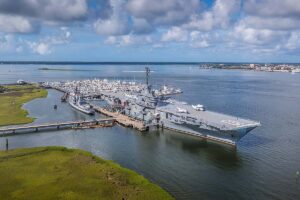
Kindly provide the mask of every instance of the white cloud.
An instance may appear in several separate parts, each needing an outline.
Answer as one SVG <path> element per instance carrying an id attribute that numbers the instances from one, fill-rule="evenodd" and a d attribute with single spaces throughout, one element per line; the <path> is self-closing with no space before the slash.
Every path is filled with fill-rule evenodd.
<path id="1" fill-rule="evenodd" d="M 286 38 L 289 33 L 288 32 L 280 31 L 275 31 L 267 29 L 257 29 L 246 26 L 242 21 L 241 23 L 234 27 L 233 33 L 232 31 L 232 36 L 236 39 L 246 43 L 258 45 L 266 45 L 280 42 Z"/>
<path id="2" fill-rule="evenodd" d="M 114 36 L 110 36 L 103 42 L 106 44 L 120 46 L 124 46 L 141 45 L 148 45 L 153 43 L 151 36 L 143 35 L 138 35 L 128 34 L 130 35 Z"/>
<path id="3" fill-rule="evenodd" d="M 134 33 L 141 34 L 151 33 L 154 29 L 154 27 L 146 20 L 142 18 L 133 18 L 135 17 L 132 18 L 133 24 L 133 28 L 132 28 Z"/>
<path id="4" fill-rule="evenodd" d="M 182 42 L 187 41 L 188 37 L 188 32 L 185 30 L 178 27 L 173 27 L 170 29 L 162 35 L 161 40 L 163 42 Z"/>
<path id="5" fill-rule="evenodd" d="M 226 28 L 230 25 L 231 15 L 235 13 L 237 11 L 239 11 L 240 3 L 240 1 L 238 0 L 225 0 L 227 1 L 221 0 L 216 0 L 212 10 L 213 16 L 214 16 L 215 24 L 221 26 L 221 28 Z"/>
<path id="6" fill-rule="evenodd" d="M 39 42 L 28 42 L 29 47 L 31 48 L 33 52 L 39 54 L 39 55 L 43 55 L 50 54 L 52 52 L 50 48 L 50 45 L 46 43 L 42 42 L 38 43 Z"/>
<path id="7" fill-rule="evenodd" d="M 257 29 L 261 29 L 282 30 L 291 30 L 300 29 L 300 7 L 299 0 L 259 0 L 261 1 L 255 0 L 249 0 L 244 2 L 245 17 L 242 20 L 246 26 Z"/>
<path id="8" fill-rule="evenodd" d="M 247 13 L 251 15 L 265 17 L 281 17 L 300 18 L 300 7 L 299 0 L 246 0 L 248 1 L 244 1 L 244 8 L 246 12 Z"/>
<path id="9" fill-rule="evenodd" d="M 117 43 L 117 37 L 113 36 L 109 36 L 104 42 L 106 44 L 113 45 Z"/>
<path id="10" fill-rule="evenodd" d="M 0 32 L 14 33 L 16 32 L 23 33 L 27 33 L 31 32 L 35 30 L 35 28 L 32 22 L 29 20 L 23 17 L 17 16 L 13 16 L 0 14 Z"/>
<path id="11" fill-rule="evenodd" d="M 128 35 L 129 33 L 138 34 L 147 34 L 153 32 L 155 28 L 160 26 L 177 25 L 181 24 L 189 20 L 191 13 L 195 13 L 199 7 L 199 0 L 164 0 L 166 1 L 154 0 L 150 1 L 144 0 L 131 0 L 127 1 L 123 0 L 111 0 L 112 13 L 109 18 L 105 19 L 99 19 L 94 23 L 94 27 L 95 31 L 99 34 L 106 35 Z"/>
<path id="12" fill-rule="evenodd" d="M 190 21 L 183 26 L 187 28 L 194 30 L 207 31 L 209 31 L 215 28 L 222 28 L 224 29 L 229 27 L 230 25 L 232 14 L 238 11 L 240 5 L 240 1 L 238 0 L 216 0 L 212 8 L 209 10 L 199 14 L 196 14 L 192 15 L 191 21 Z"/>
<path id="13" fill-rule="evenodd" d="M 249 50 L 256 53 L 266 53 L 290 51 L 295 51 L 300 48 L 300 44 L 296 42 L 299 38 L 298 31 L 300 28 L 300 7 L 297 0 L 288 0 L 284 1 L 278 0 L 248 0 L 243 3 L 244 15 L 234 27 L 229 35 L 231 40 L 230 44 L 234 46 L 239 46 L 239 48 L 243 46 Z"/>
<path id="14" fill-rule="evenodd" d="M 11 35 L 1 35 L 0 38 L 0 51 L 11 51 L 14 47 L 14 37 Z"/>
<path id="15" fill-rule="evenodd" d="M 78 20 L 83 18 L 86 17 L 87 13 L 88 13 L 88 9 L 86 0 L 52 0 L 48 1 L 48 5 L 44 7 L 45 9 L 44 8 L 45 13 L 42 15 L 44 15 L 46 19 L 57 21 L 63 21 Z"/>
<path id="16" fill-rule="evenodd" d="M 298 31 L 296 32 L 292 32 L 290 36 L 284 46 L 284 48 L 288 49 L 289 50 L 294 50 L 300 48 L 300 32 Z"/>
<path id="17" fill-rule="evenodd" d="M 49 21 L 70 21 L 83 19 L 87 15 L 88 11 L 87 0 L 46 0 L 48 1 L 40 0 L 13 0 L 15 1 L 7 0 L 0 0 L 0 12 L 10 15 L 20 16 L 25 17 L 32 18 L 41 19 Z"/>
<path id="18" fill-rule="evenodd" d="M 108 35 L 124 35 L 129 33 L 130 31 L 127 13 L 124 11 L 124 7 L 125 1 L 123 0 L 111 0 L 112 11 L 113 11 L 112 15 L 107 19 L 99 19 L 93 24 L 94 26 L 95 31 L 99 34 Z"/>
<path id="19" fill-rule="evenodd" d="M 61 28 L 61 32 L 60 35 L 56 36 L 49 36 L 44 38 L 40 40 L 35 42 L 29 41 L 25 41 L 25 43 L 33 52 L 38 54 L 41 55 L 45 55 L 50 54 L 53 52 L 53 48 L 54 46 L 66 44 L 70 42 L 71 36 L 71 32 L 66 28 Z"/>
<path id="20" fill-rule="evenodd" d="M 121 37 L 121 41 L 120 44 L 124 46 L 131 45 L 134 43 L 134 39 L 133 36 L 129 35 L 126 35 Z"/>
<path id="21" fill-rule="evenodd" d="M 190 34 L 190 46 L 194 48 L 205 48 L 210 46 L 209 41 L 208 43 L 209 37 L 210 36 L 206 33 L 204 34 L 198 31 L 192 31 Z"/>
<path id="22" fill-rule="evenodd" d="M 23 48 L 24 50 L 23 46 L 17 46 L 16 51 L 18 53 L 23 52 Z"/>
<path id="23" fill-rule="evenodd" d="M 29 33 L 38 31 L 39 26 L 44 25 L 59 25 L 64 24 L 68 26 L 75 22 L 88 20 L 94 8 L 88 7 L 88 0 L 12 0 L 0 0 L 0 32 L 17 33 Z M 103 9 L 98 10 L 104 13 L 103 14 L 99 14 L 96 16 L 105 17 L 108 15 L 103 12 L 108 12 L 110 8 L 108 1 L 110 0 L 102 0 L 97 2 L 98 8 L 99 6 Z"/>
<path id="24" fill-rule="evenodd" d="M 65 44 L 69 43 L 71 39 L 71 35 L 72 35 L 70 31 L 66 28 L 67 29 L 61 29 L 61 31 L 60 35 L 57 36 L 53 36 L 47 37 L 44 39 L 43 40 L 48 43 L 52 45 L 56 45 Z"/>
<path id="25" fill-rule="evenodd" d="M 19 53 L 23 51 L 23 46 L 19 45 L 14 35 L 10 34 L 2 35 L 0 33 L 0 52 L 7 53 Z"/>
<path id="26" fill-rule="evenodd" d="M 191 14 L 196 12 L 199 8 L 200 4 L 199 5 L 199 0 L 162 0 L 164 1 L 158 0 L 129 0 L 126 6 L 131 15 L 137 18 L 144 19 L 152 24 L 161 25 L 179 25 L 189 20 Z"/>
<path id="27" fill-rule="evenodd" d="M 289 18 L 285 17 L 264 17 L 252 16 L 248 16 L 243 19 L 242 20 L 243 23 L 249 27 L 251 27 L 257 29 L 262 29 L 281 30 L 287 30 L 300 29 L 300 19 Z"/>
<path id="28" fill-rule="evenodd" d="M 208 42 L 205 40 L 201 40 L 203 41 L 199 41 L 190 45 L 193 47 L 196 48 L 205 48 L 210 46 Z"/>
<path id="29" fill-rule="evenodd" d="M 212 50 L 221 47 L 231 50 L 239 49 L 246 51 L 267 53 L 278 51 L 295 52 L 300 50 L 300 29 L 300 5 L 297 0 L 214 0 L 212 4 L 205 5 L 205 1 L 198 0 L 108 0 L 94 1 L 93 6 L 86 0 L 8 0 L 0 0 L 0 49 L 12 52 L 26 52 L 29 48 L 32 52 L 42 55 L 53 53 L 56 46 L 67 44 L 71 41 L 73 34 L 70 30 L 80 29 L 86 31 L 92 30 L 99 34 L 107 36 L 104 43 L 108 45 L 123 46 L 140 46 L 144 45 L 155 48 L 168 47 L 169 43 L 179 43 L 187 48 L 208 48 Z M 11 35 L 6 33 L 32 33 L 36 34 L 35 40 L 20 42 L 14 38 L 27 38 L 22 35 Z M 40 26 L 47 26 L 43 31 L 38 32 Z M 58 35 L 52 35 L 57 29 L 61 31 Z M 57 26 L 49 31 L 48 25 Z"/>
<path id="30" fill-rule="evenodd" d="M 129 31 L 130 31 L 128 27 L 127 22 L 123 22 L 121 19 L 117 18 L 113 18 L 113 19 L 102 20 L 102 19 L 97 20 L 94 24 L 94 28 L 95 30 L 98 34 L 107 35 L 123 35 L 129 33 Z"/>
<path id="31" fill-rule="evenodd" d="M 236 49 L 263 55 L 266 54 L 271 55 L 275 55 L 279 53 L 295 52 L 300 49 L 300 41 L 299 43 L 300 35 L 299 31 L 274 30 L 270 29 L 259 29 L 253 28 L 246 26 L 246 24 L 242 21 L 235 26 L 233 30 L 229 35 L 230 43 L 229 41 L 228 47 L 232 50 Z"/>

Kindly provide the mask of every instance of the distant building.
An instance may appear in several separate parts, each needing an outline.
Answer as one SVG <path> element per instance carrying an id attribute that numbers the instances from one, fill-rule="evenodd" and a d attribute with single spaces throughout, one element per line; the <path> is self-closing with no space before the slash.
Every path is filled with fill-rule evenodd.
<path id="1" fill-rule="evenodd" d="M 269 71 L 269 67 L 260 67 L 260 70 L 263 71 Z"/>

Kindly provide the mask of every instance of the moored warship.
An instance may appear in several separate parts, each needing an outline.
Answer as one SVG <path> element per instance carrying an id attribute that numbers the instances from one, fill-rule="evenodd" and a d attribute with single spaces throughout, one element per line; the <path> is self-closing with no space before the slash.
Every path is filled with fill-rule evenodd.
<path id="1" fill-rule="evenodd" d="M 165 86 L 158 89 L 153 89 L 149 82 L 150 69 L 146 67 L 146 84 L 122 81 L 113 81 L 97 79 L 77 81 L 57 82 L 44 83 L 45 86 L 57 89 L 71 94 L 75 90 L 84 98 L 88 99 L 95 98 L 100 98 L 106 102 L 105 108 L 131 117 L 141 121 L 149 127 L 158 127 L 165 128 L 179 132 L 207 139 L 232 145 L 236 145 L 239 140 L 252 130 L 261 124 L 255 121 L 236 117 L 207 110 L 203 105 L 190 105 L 186 103 L 172 99 L 172 95 L 182 93 L 181 89 Z"/>
<path id="2" fill-rule="evenodd" d="M 71 106 L 72 107 L 77 110 L 89 115 L 94 115 L 95 111 L 92 109 L 90 105 L 86 103 L 86 102 L 81 96 L 78 92 L 76 87 L 75 93 L 70 93 L 70 95 L 68 97 L 68 102 Z"/>

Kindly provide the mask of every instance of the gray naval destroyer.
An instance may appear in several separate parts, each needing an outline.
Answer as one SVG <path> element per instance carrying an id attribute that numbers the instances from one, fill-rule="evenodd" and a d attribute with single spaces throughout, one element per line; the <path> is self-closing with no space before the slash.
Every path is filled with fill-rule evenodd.
<path id="1" fill-rule="evenodd" d="M 68 102 L 71 106 L 72 107 L 77 110 L 83 113 L 90 115 L 94 115 L 95 113 L 95 112 L 91 107 L 82 97 L 78 92 L 76 88 L 74 93 L 70 93 L 68 98 Z"/>
<path id="2" fill-rule="evenodd" d="M 256 127 L 260 126 L 259 122 L 210 111 L 206 110 L 203 105 L 192 105 L 170 98 L 175 94 L 181 93 L 180 89 L 173 88 L 165 86 L 159 89 L 153 89 L 149 83 L 150 68 L 146 68 L 146 84 L 139 84 L 128 82 L 101 80 L 97 79 L 93 80 L 75 81 L 67 83 L 48 83 L 49 86 L 67 92 L 71 92 L 78 88 L 82 96 L 87 98 L 92 98 L 96 97 L 100 98 L 106 102 L 105 108 L 115 112 L 118 112 L 144 122 L 147 127 L 160 127 L 195 136 L 202 138 L 235 146 L 239 140 Z"/>

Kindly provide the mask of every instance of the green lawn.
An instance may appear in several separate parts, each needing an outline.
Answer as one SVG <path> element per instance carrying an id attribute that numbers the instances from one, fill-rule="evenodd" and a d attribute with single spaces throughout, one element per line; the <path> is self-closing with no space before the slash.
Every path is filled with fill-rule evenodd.
<path id="1" fill-rule="evenodd" d="M 27 117 L 28 113 L 26 110 L 22 109 L 22 105 L 25 103 L 37 98 L 47 97 L 47 90 L 37 87 L 39 86 L 33 85 L 13 85 L 11 86 L 6 86 L 4 87 L 5 91 L 4 93 L 0 93 L 0 126 L 12 125 L 29 123 L 33 122 L 34 118 Z"/>
<path id="2" fill-rule="evenodd" d="M 80 199 L 84 200 L 95 199 L 114 199 L 118 200 L 127 199 L 157 200 L 164 199 L 173 199 L 170 195 L 159 187 L 132 171 L 121 167 L 111 161 L 106 161 L 87 152 L 80 150 L 69 149 L 61 147 L 38 147 L 40 148 L 19 149 L 6 151 L 0 151 L 0 196 L 2 200 L 17 199 L 39 200 L 42 199 Z"/>

